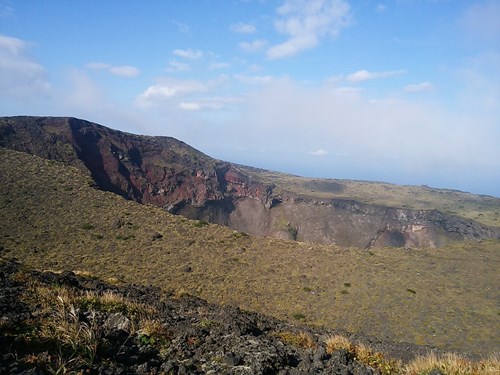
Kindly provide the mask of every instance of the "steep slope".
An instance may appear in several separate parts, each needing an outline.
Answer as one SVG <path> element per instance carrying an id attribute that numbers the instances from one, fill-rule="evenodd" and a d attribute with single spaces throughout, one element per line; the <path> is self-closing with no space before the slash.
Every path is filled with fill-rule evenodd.
<path id="1" fill-rule="evenodd" d="M 499 274 L 499 241 L 468 242 L 433 250 L 376 249 L 369 251 L 248 236 L 221 226 L 186 219 L 150 205 L 143 205 L 91 187 L 92 180 L 76 168 L 27 154 L 0 148 L 0 254 L 5 257 L 15 257 L 28 266 L 40 269 L 59 271 L 68 270 L 96 276 L 114 283 L 139 283 L 193 294 L 215 303 L 235 306 L 272 315 L 279 318 L 360 332 L 384 339 L 430 345 L 443 349 L 476 354 L 486 354 L 498 350 L 498 335 L 494 327 L 498 326 Z"/>
<path id="2" fill-rule="evenodd" d="M 454 241 L 500 238 L 500 229 L 482 224 L 470 219 L 442 213 L 430 208 L 417 210 L 401 207 L 361 202 L 345 196 L 338 198 L 327 193 L 332 190 L 343 191 L 349 182 L 332 182 L 309 180 L 297 190 L 297 179 L 287 176 L 293 183 L 283 183 L 283 175 L 273 180 L 272 173 L 215 160 L 173 138 L 138 136 L 117 131 L 89 122 L 72 118 L 28 117 L 0 118 L 0 146 L 31 153 L 46 158 L 66 162 L 88 172 L 99 187 L 145 204 L 152 204 L 192 219 L 200 219 L 223 225 L 255 235 L 311 242 L 370 248 L 387 246 L 410 247 L 438 247 Z M 320 195 L 309 192 L 304 187 L 320 189 Z M 295 184 L 295 190 L 289 188 Z"/>

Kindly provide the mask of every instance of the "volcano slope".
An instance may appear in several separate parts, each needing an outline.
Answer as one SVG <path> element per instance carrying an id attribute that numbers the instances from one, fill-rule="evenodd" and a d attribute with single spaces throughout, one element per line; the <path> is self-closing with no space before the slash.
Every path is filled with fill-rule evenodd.
<path id="1" fill-rule="evenodd" d="M 15 257 L 30 267 L 56 271 L 68 270 L 91 275 L 117 283 L 130 282 L 187 292 L 218 304 L 236 306 L 291 321 L 345 329 L 399 342 L 408 342 L 477 355 L 498 351 L 499 305 L 499 240 L 493 240 L 453 243 L 438 249 L 426 248 L 421 249 L 381 248 L 367 250 L 251 236 L 225 227 L 175 216 L 156 206 L 139 204 L 109 192 L 95 189 L 93 179 L 81 170 L 62 163 L 7 149 L 0 149 L 1 198 L 0 203 L 0 248 L 4 257 Z"/>
<path id="2" fill-rule="evenodd" d="M 387 184 L 337 180 L 315 180 L 250 168 L 216 160 L 175 139 L 166 137 L 150 137 L 128 134 L 85 121 L 72 118 L 28 117 L 9 117 L 0 119 L 0 146 L 31 153 L 48 159 L 62 161 L 78 168 L 90 175 L 98 187 L 145 204 L 152 204 L 186 217 L 224 225 L 249 234 L 316 243 L 333 244 L 371 249 L 387 246 L 408 247 L 438 247 L 451 243 L 466 240 L 499 239 L 500 235 L 500 199 L 424 187 L 403 187 Z"/>

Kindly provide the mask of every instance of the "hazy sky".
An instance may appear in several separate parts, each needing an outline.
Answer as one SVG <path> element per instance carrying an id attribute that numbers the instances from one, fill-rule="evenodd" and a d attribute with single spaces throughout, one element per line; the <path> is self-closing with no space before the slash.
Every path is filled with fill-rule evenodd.
<path id="1" fill-rule="evenodd" d="M 74 116 L 133 133 L 174 136 L 214 157 L 229 161 L 306 176 L 374 180 L 457 189 L 500 196 L 500 1 L 422 0 L 363 1 L 331 0 L 191 0 L 140 1 L 118 0 L 0 0 L 0 115 L 37 115 Z"/>

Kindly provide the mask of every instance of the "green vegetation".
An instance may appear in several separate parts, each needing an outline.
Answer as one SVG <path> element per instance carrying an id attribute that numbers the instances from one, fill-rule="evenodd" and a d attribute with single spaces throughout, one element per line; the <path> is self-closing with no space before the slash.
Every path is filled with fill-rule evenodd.
<path id="1" fill-rule="evenodd" d="M 371 335 L 477 354 L 488 354 L 498 347 L 497 326 L 500 277 L 498 266 L 500 262 L 499 241 L 457 243 L 443 248 L 408 251 L 390 248 L 367 251 L 363 250 L 247 236 L 223 227 L 178 217 L 150 205 L 143 206 L 110 193 L 91 188 L 91 179 L 75 168 L 22 153 L 0 149 L 0 245 L 4 256 L 17 258 L 29 266 L 41 269 L 80 271 L 117 282 L 132 282 L 172 289 L 199 296 L 211 302 L 232 305 L 293 321 L 306 319 L 307 323 L 364 332 Z M 153 240 L 158 232 L 167 240 Z M 490 207 L 482 203 L 485 216 Z M 88 222 L 94 229 L 81 229 Z M 406 285 L 419 293 L 407 292 Z M 349 295 L 340 295 L 342 289 L 348 291 Z M 193 272 L 184 272 L 187 264 Z M 118 219 L 123 221 L 121 226 L 116 225 Z"/>
<path id="2" fill-rule="evenodd" d="M 208 221 L 203 220 L 199 220 L 197 221 L 193 221 L 192 226 L 193 224 L 193 227 L 197 228 L 201 228 L 210 224 Z"/>
<path id="3" fill-rule="evenodd" d="M 292 315 L 295 320 L 301 320 L 305 319 L 305 315 L 301 313 L 295 313 Z"/>

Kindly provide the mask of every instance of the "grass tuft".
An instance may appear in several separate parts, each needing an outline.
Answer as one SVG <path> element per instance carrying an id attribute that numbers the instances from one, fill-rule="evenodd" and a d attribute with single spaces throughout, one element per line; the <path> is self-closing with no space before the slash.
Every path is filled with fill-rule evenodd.
<path id="1" fill-rule="evenodd" d="M 286 344 L 305 349 L 315 349 L 317 346 L 317 344 L 313 338 L 309 333 L 305 332 L 293 333 L 295 332 L 284 331 L 286 332 L 278 332 L 271 334 L 276 337 L 281 341 Z"/>
<path id="2" fill-rule="evenodd" d="M 453 353 L 447 353 L 442 355 L 438 355 L 433 352 L 427 355 L 418 357 L 404 367 L 404 375 L 428 375 L 434 371 L 446 375 L 487 375 L 500 374 L 500 358 L 498 354 L 494 354 L 489 357 L 478 362 L 475 362 L 461 355 Z"/>
<path id="3" fill-rule="evenodd" d="M 326 351 L 330 354 L 337 350 L 343 350 L 352 351 L 353 346 L 352 345 L 352 344 L 348 338 L 342 335 L 335 335 L 328 338 L 325 343 L 326 345 Z"/>

